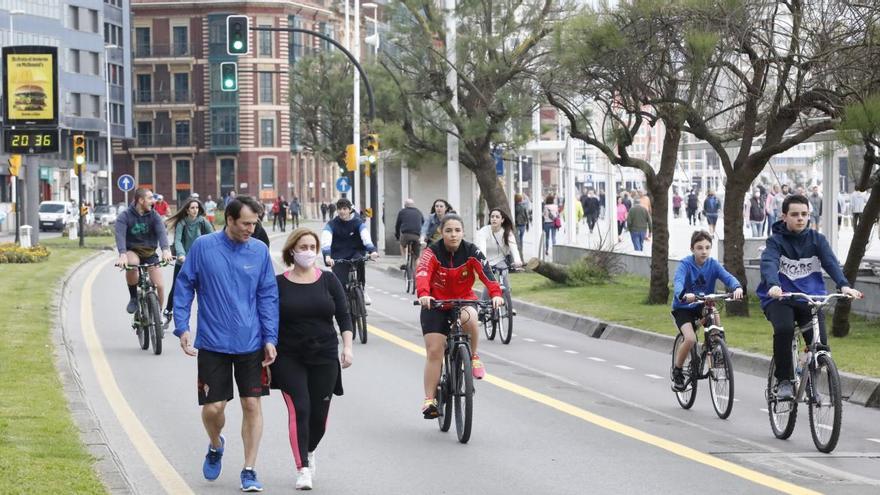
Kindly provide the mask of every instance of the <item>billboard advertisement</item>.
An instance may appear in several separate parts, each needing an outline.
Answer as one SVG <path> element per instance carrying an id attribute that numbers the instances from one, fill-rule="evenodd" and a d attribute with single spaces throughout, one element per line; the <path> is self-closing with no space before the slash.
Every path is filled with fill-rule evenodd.
<path id="1" fill-rule="evenodd" d="M 57 126 L 58 112 L 57 48 L 48 46 L 14 46 L 2 48 L 3 72 L 3 92 L 5 96 L 3 102 L 4 127 L 21 125 L 38 126 Z"/>

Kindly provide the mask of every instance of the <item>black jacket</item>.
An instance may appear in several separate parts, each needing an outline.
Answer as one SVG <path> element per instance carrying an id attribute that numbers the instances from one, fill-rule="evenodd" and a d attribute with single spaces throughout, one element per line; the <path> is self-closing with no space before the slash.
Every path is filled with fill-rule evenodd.
<path id="1" fill-rule="evenodd" d="M 398 212 L 395 227 L 395 238 L 399 239 L 401 233 L 420 235 L 422 226 L 424 222 L 423 214 L 415 207 L 405 207 Z"/>

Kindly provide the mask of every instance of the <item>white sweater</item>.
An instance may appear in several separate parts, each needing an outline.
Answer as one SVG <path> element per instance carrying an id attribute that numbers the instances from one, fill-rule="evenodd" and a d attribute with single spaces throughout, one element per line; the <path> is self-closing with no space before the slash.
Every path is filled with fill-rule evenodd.
<path id="1" fill-rule="evenodd" d="M 501 262 L 507 254 L 511 254 L 515 264 L 522 264 L 517 244 L 516 237 L 512 230 L 508 237 L 508 241 L 509 247 L 504 245 L 503 236 L 503 229 L 493 234 L 491 225 L 485 225 L 476 232 L 474 243 L 485 255 L 491 267 Z"/>

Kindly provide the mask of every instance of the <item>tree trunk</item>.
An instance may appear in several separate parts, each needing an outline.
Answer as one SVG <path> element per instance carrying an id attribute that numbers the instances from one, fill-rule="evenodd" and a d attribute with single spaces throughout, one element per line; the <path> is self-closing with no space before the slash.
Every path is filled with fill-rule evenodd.
<path id="1" fill-rule="evenodd" d="M 527 269 L 535 272 L 553 281 L 564 285 L 568 279 L 568 272 L 566 267 L 555 263 L 542 261 L 537 258 L 532 258 L 526 265 Z"/>
<path id="2" fill-rule="evenodd" d="M 855 230 L 846 261 L 843 268 L 844 274 L 849 282 L 855 287 L 858 274 L 858 270 L 864 255 L 874 223 L 880 214 L 880 184 L 876 184 L 872 188 L 859 222 L 858 228 Z M 842 299 L 837 302 L 833 318 L 832 334 L 837 337 L 846 337 L 849 333 L 850 327 L 851 301 L 847 299 Z"/>
<path id="3" fill-rule="evenodd" d="M 647 300 L 649 304 L 667 304 L 669 296 L 669 272 L 668 268 L 669 248 L 668 209 L 668 193 L 674 175 L 681 135 L 681 130 L 672 125 L 667 124 L 661 155 L 661 161 L 659 171 L 652 177 L 648 177 L 647 185 L 652 201 L 651 215 L 652 219 L 652 234 L 651 271 L 649 292 Z"/>
<path id="4" fill-rule="evenodd" d="M 498 208 L 505 212 L 510 218 L 514 218 L 510 210 L 507 195 L 498 179 L 496 171 L 494 159 L 488 151 L 480 155 L 480 160 L 477 165 L 477 169 L 470 169 L 475 175 L 482 195 L 489 209 Z M 458 207 L 461 205 L 452 205 Z"/>
<path id="5" fill-rule="evenodd" d="M 729 176 L 726 185 L 726 192 L 723 206 L 724 218 L 724 258 L 723 263 L 726 269 L 739 281 L 742 286 L 744 294 L 748 294 L 748 283 L 744 263 L 743 201 L 753 179 L 745 171 Z M 726 306 L 728 315 L 749 316 L 749 310 L 746 297 L 742 302 L 728 302 Z"/>

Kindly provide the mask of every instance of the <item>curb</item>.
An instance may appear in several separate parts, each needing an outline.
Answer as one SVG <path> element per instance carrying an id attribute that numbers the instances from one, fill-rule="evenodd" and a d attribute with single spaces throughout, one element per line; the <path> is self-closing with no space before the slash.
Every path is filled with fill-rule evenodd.
<path id="1" fill-rule="evenodd" d="M 573 313 L 556 309 L 514 298 L 513 301 L 519 314 L 594 338 L 605 339 L 649 349 L 660 352 L 670 352 L 674 341 L 674 337 L 596 319 Z M 851 403 L 874 408 L 880 408 L 880 379 L 868 377 L 846 372 L 839 372 L 843 399 Z M 730 348 L 734 360 L 734 371 L 765 378 L 769 370 L 770 357 L 734 348 Z M 379 269 L 394 277 L 402 278 L 402 273 L 396 266 L 386 266 Z"/>
<path id="2" fill-rule="evenodd" d="M 68 342 L 68 329 L 65 324 L 69 302 L 68 297 L 71 279 L 81 269 L 96 259 L 110 251 L 105 250 L 91 255 L 70 269 L 63 277 L 62 282 L 55 292 L 50 312 L 54 315 L 52 325 L 52 343 L 54 347 L 55 363 L 72 420 L 78 430 L 80 439 L 93 459 L 93 468 L 109 493 L 116 494 L 132 494 L 136 492 L 124 469 L 120 460 L 111 447 L 100 423 L 86 397 L 73 351 Z"/>

